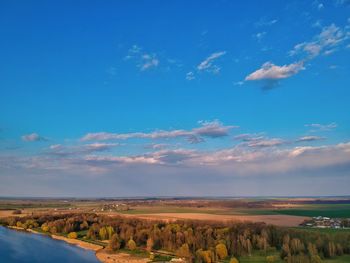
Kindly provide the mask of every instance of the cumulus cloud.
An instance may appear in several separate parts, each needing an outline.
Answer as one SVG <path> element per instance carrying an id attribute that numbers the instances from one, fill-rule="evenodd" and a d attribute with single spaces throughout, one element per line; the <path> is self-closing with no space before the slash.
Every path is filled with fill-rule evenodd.
<path id="1" fill-rule="evenodd" d="M 321 54 L 325 55 L 329 55 L 335 52 L 341 45 L 345 45 L 345 42 L 350 39 L 350 33 L 348 27 L 341 28 L 336 26 L 334 23 L 329 26 L 323 27 L 320 33 L 314 37 L 312 41 L 299 43 L 289 52 L 289 56 L 301 55 L 302 58 L 296 62 L 280 66 L 269 62 L 264 63 L 260 69 L 258 69 L 250 74 L 244 79 L 247 81 L 251 81 L 264 80 L 266 83 L 265 88 L 269 89 L 276 86 L 277 80 L 288 78 L 296 74 L 305 69 L 304 65 L 308 61 L 315 58 Z"/>
<path id="2" fill-rule="evenodd" d="M 219 51 L 221 52 L 217 52 L 213 53 L 205 59 L 197 66 L 197 70 L 200 71 L 205 71 L 213 73 L 217 73 L 220 71 L 220 67 L 214 64 L 215 60 L 216 60 L 226 54 L 226 51 Z"/>
<path id="3" fill-rule="evenodd" d="M 100 141 L 103 140 L 124 140 L 133 138 L 154 139 L 166 139 L 179 138 L 184 137 L 190 141 L 194 141 L 194 138 L 197 137 L 202 138 L 200 137 L 214 138 L 223 137 L 228 135 L 230 130 L 234 128 L 239 128 L 236 126 L 226 126 L 216 120 L 209 122 L 208 121 L 200 122 L 201 127 L 190 130 L 175 130 L 165 131 L 161 130 L 148 133 L 141 132 L 129 133 L 122 133 L 124 134 L 116 133 L 106 133 L 108 132 L 90 133 L 86 134 L 81 140 L 83 141 L 96 140 Z M 199 140 L 201 139 L 196 138 L 197 142 Z"/>
<path id="4" fill-rule="evenodd" d="M 304 70 L 304 63 L 305 62 L 302 61 L 294 63 L 287 65 L 279 66 L 269 62 L 264 63 L 261 68 L 253 72 L 246 77 L 245 80 L 251 81 L 260 80 L 275 80 L 287 78 L 291 76 L 296 74 L 302 70 Z"/>
<path id="5" fill-rule="evenodd" d="M 31 134 L 24 135 L 21 137 L 23 141 L 30 142 L 47 141 L 47 138 L 44 137 L 39 135 L 40 134 L 35 133 L 31 133 Z"/>

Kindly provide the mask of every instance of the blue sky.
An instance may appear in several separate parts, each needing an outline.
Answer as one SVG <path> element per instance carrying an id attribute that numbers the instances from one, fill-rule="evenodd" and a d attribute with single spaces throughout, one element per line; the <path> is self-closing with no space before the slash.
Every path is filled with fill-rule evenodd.
<path id="1" fill-rule="evenodd" d="M 338 195 L 349 194 L 350 176 L 350 102 L 350 4 L 348 0 L 313 1 L 267 1 L 263 7 L 259 1 L 73 1 L 5 1 L 0 4 L 0 151 L 0 195 L 47 196 L 220 195 Z"/>

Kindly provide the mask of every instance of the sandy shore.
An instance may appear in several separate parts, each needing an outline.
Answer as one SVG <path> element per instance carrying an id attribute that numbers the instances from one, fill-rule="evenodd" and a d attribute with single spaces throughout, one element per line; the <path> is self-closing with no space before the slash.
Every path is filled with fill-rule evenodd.
<path id="1" fill-rule="evenodd" d="M 84 249 L 86 249 L 96 251 L 103 249 L 103 246 L 98 245 L 87 242 L 81 240 L 75 239 L 70 239 L 63 236 L 53 235 L 50 236 L 54 239 L 55 239 L 64 241 L 70 244 L 72 244 Z"/>
<path id="2" fill-rule="evenodd" d="M 104 249 L 105 250 L 100 250 L 96 253 L 96 257 L 102 262 L 107 263 L 144 263 L 149 262 L 149 259 L 145 258 L 136 257 L 126 253 L 111 253 Z"/>

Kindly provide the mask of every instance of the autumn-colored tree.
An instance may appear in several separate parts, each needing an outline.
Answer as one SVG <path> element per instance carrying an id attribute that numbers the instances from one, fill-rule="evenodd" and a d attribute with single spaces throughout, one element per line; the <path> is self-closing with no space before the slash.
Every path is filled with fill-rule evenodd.
<path id="1" fill-rule="evenodd" d="M 290 250 L 292 255 L 296 255 L 301 253 L 302 251 L 303 253 L 304 247 L 304 246 L 300 239 L 296 238 L 293 238 L 290 242 Z"/>
<path id="2" fill-rule="evenodd" d="M 43 223 L 41 227 L 42 231 L 47 232 L 49 231 L 49 229 L 48 225 L 44 223 L 44 225 Z"/>
<path id="3" fill-rule="evenodd" d="M 132 239 L 130 239 L 127 244 L 128 249 L 131 250 L 135 250 L 137 246 L 136 245 L 135 241 Z"/>
<path id="4" fill-rule="evenodd" d="M 187 243 L 183 244 L 177 251 L 176 254 L 178 257 L 185 258 L 191 258 L 192 256 L 191 252 L 190 251 L 189 247 Z"/>
<path id="5" fill-rule="evenodd" d="M 152 251 L 154 244 L 154 242 L 152 238 L 151 237 L 147 239 L 146 248 L 147 251 L 150 252 Z"/>
<path id="6" fill-rule="evenodd" d="M 95 240 L 96 238 L 96 234 L 94 230 L 95 229 L 89 228 L 89 230 L 87 232 L 86 236 L 88 239 Z"/>
<path id="7" fill-rule="evenodd" d="M 109 242 L 109 248 L 114 251 L 118 250 L 119 249 L 120 249 L 121 244 L 118 234 L 113 234 Z"/>
<path id="8" fill-rule="evenodd" d="M 207 263 L 211 263 L 213 262 L 212 258 L 213 258 L 212 252 L 209 250 L 205 250 L 199 249 L 196 253 L 197 258 L 203 262 Z"/>
<path id="9" fill-rule="evenodd" d="M 50 227 L 50 231 L 49 229 L 50 233 L 55 234 L 57 233 L 57 229 L 56 226 L 54 226 Z"/>
<path id="10" fill-rule="evenodd" d="M 111 239 L 111 238 L 115 231 L 114 231 L 113 227 L 109 226 L 107 226 L 106 229 L 107 235 L 107 239 Z"/>
<path id="11" fill-rule="evenodd" d="M 73 239 L 77 239 L 78 236 L 76 232 L 70 232 L 67 236 L 68 238 Z"/>
<path id="12" fill-rule="evenodd" d="M 106 227 L 101 227 L 103 228 L 100 228 L 99 232 L 99 236 L 101 240 L 105 240 L 108 239 L 108 235 Z"/>
<path id="13" fill-rule="evenodd" d="M 85 230 L 89 228 L 89 226 L 86 220 L 84 220 L 83 223 L 82 222 L 79 226 L 80 230 Z"/>
<path id="14" fill-rule="evenodd" d="M 215 248 L 216 253 L 219 258 L 219 259 L 223 260 L 224 259 L 228 256 L 228 252 L 226 247 L 225 244 L 219 243 L 221 244 L 218 244 Z"/>

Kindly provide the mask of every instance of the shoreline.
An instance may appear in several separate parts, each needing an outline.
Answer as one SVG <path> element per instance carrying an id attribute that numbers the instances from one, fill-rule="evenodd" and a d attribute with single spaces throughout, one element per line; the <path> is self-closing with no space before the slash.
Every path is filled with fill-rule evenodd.
<path id="1" fill-rule="evenodd" d="M 98 245 L 87 242 L 77 239 L 70 239 L 66 237 L 52 234 L 50 233 L 46 234 L 41 232 L 36 231 L 32 229 L 26 229 L 21 227 L 13 226 L 5 226 L 3 227 L 17 231 L 21 231 L 28 232 L 34 234 L 44 235 L 56 240 L 60 240 L 65 242 L 71 245 L 74 245 L 87 250 L 91 250 L 95 252 L 95 256 L 97 260 L 104 263 L 106 261 L 101 261 L 100 256 L 99 258 L 98 254 L 100 251 L 101 253 L 104 248 L 103 246 Z"/>
<path id="2" fill-rule="evenodd" d="M 145 263 L 149 262 L 149 258 L 136 258 L 129 254 L 123 252 L 119 253 L 111 253 L 105 250 L 105 247 L 77 239 L 70 239 L 66 237 L 52 234 L 50 233 L 44 234 L 46 233 L 39 232 L 32 229 L 26 229 L 21 227 L 13 226 L 3 226 L 16 231 L 21 231 L 28 232 L 34 234 L 44 235 L 56 240 L 60 240 L 65 242 L 71 245 L 74 245 L 87 250 L 91 250 L 95 252 L 95 256 L 97 260 L 103 263 L 120 263 L 124 262 L 135 263 Z"/>

